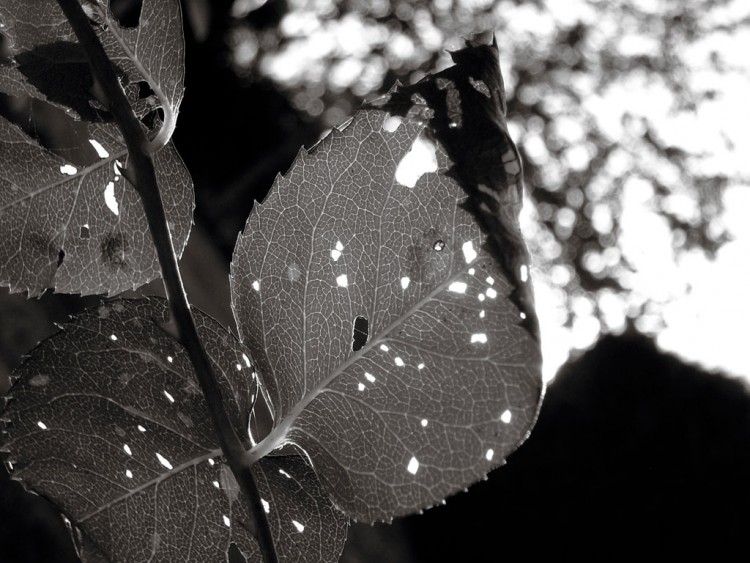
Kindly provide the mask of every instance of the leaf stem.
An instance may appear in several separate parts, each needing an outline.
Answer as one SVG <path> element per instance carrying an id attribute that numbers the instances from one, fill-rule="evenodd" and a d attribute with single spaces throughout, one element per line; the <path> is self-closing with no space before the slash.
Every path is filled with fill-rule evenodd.
<path id="1" fill-rule="evenodd" d="M 105 95 L 108 107 L 118 124 L 128 150 L 128 177 L 141 197 L 150 231 L 155 245 L 172 313 L 180 340 L 187 352 L 202 390 L 223 453 L 249 504 L 251 518 L 255 520 L 256 538 L 263 554 L 264 563 L 277 563 L 277 557 L 271 532 L 249 464 L 244 461 L 245 449 L 225 410 L 221 391 L 206 353 L 198 334 L 183 285 L 162 199 L 158 187 L 149 141 L 122 89 L 114 68 L 103 48 L 78 0 L 57 0 L 89 59 L 93 72 Z"/>

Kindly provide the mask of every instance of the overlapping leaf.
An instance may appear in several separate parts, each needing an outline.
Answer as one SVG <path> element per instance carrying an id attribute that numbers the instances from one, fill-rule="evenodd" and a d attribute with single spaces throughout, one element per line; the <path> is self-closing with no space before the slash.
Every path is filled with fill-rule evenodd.
<path id="1" fill-rule="evenodd" d="M 84 51 L 77 43 L 74 33 L 57 3 L 46 0 L 10 0 L 0 5 L 0 30 L 7 38 L 13 59 L 0 64 L 0 91 L 13 95 L 25 94 L 45 100 L 86 119 L 94 119 L 98 107 L 91 73 Z M 95 1 L 84 2 L 84 6 L 108 54 L 122 76 L 123 84 L 145 81 L 175 118 L 183 95 L 184 73 L 184 44 L 179 0 L 144 0 L 141 10 L 140 25 L 135 28 L 122 28 L 109 12 L 108 2 Z"/>
<path id="2" fill-rule="evenodd" d="M 437 171 L 425 173 L 412 188 L 396 179 L 399 165 L 415 144 L 430 147 L 422 121 L 400 120 L 374 108 L 359 112 L 348 126 L 335 131 L 310 152 L 301 154 L 286 177 L 278 179 L 266 201 L 255 208 L 236 247 L 232 269 L 233 308 L 245 343 L 251 348 L 277 417 L 271 434 L 252 451 L 258 457 L 288 441 L 306 450 L 327 491 L 349 516 L 368 521 L 386 519 L 432 505 L 475 481 L 502 462 L 527 435 L 536 416 L 542 389 L 538 341 L 523 321 L 529 316 L 511 298 L 516 282 L 494 252 L 488 251 L 487 237 L 455 175 L 455 169 L 439 142 L 436 147 Z M 507 248 L 516 257 L 523 249 Z M 511 218 L 517 207 L 503 211 Z M 356 342 L 365 331 L 367 343 Z"/>
<path id="3" fill-rule="evenodd" d="M 163 300 L 113 301 L 81 315 L 34 351 L 18 373 L 19 379 L 3 417 L 8 426 L 4 441 L 14 476 L 39 493 L 51 498 L 83 533 L 82 552 L 84 560 L 198 562 L 225 560 L 228 549 L 236 549 L 250 561 L 261 561 L 245 499 L 221 455 L 208 414 L 184 349 L 160 327 L 167 319 L 169 309 Z M 308 560 L 307 553 L 320 554 L 320 560 L 334 560 L 342 548 L 347 523 L 328 501 L 308 464 L 298 455 L 263 459 L 253 470 L 277 544 L 281 561 Z M 197 311 L 199 333 L 214 364 L 230 418 L 239 433 L 245 435 L 256 386 L 253 363 L 244 347 L 216 322 Z"/>

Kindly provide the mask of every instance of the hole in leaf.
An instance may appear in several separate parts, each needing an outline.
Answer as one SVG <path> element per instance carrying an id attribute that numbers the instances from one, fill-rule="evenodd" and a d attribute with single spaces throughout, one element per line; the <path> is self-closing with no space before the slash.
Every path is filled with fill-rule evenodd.
<path id="1" fill-rule="evenodd" d="M 413 475 L 414 475 L 418 472 L 419 466 L 420 465 L 416 457 L 412 457 L 409 462 L 407 466 L 407 471 Z"/>
<path id="2" fill-rule="evenodd" d="M 395 132 L 402 123 L 402 119 L 398 116 L 388 116 L 384 121 L 382 126 L 385 131 L 390 132 Z"/>
<path id="3" fill-rule="evenodd" d="M 81 226 L 80 231 L 80 238 L 83 239 L 89 239 L 90 237 L 90 230 L 88 224 Z"/>
<path id="4" fill-rule="evenodd" d="M 237 545 L 235 543 L 231 543 L 227 551 L 227 563 L 247 563 L 247 560 L 241 552 Z"/>
<path id="5" fill-rule="evenodd" d="M 401 160 L 396 170 L 395 179 L 398 183 L 409 188 L 413 188 L 424 174 L 437 171 L 437 160 L 435 155 L 436 145 L 422 133 L 414 142 L 410 151 Z"/>
<path id="6" fill-rule="evenodd" d="M 50 381 L 50 376 L 46 374 L 37 374 L 31 378 L 28 382 L 32 387 L 43 387 L 47 385 Z"/>
<path id="7" fill-rule="evenodd" d="M 433 248 L 434 250 L 440 252 L 438 251 L 442 251 L 445 247 L 445 244 L 443 240 L 438 240 L 434 243 Z"/>
<path id="8" fill-rule="evenodd" d="M 107 158 L 110 156 L 109 153 L 103 146 L 100 142 L 94 139 L 89 139 L 89 142 L 95 150 L 100 158 Z"/>
<path id="9" fill-rule="evenodd" d="M 159 453 L 157 451 L 156 456 L 160 464 L 164 467 L 169 470 L 173 469 L 173 467 L 171 463 L 163 456 Z"/>
<path id="10" fill-rule="evenodd" d="M 478 255 L 476 251 L 473 246 L 473 241 L 467 241 L 462 245 L 462 249 L 464 256 L 465 262 L 468 264 L 475 260 Z"/>
<path id="11" fill-rule="evenodd" d="M 367 342 L 369 334 L 369 323 L 367 318 L 358 315 L 355 320 L 353 326 L 352 350 L 356 352 L 362 348 Z"/>
<path id="12" fill-rule="evenodd" d="M 451 283 L 448 288 L 448 291 L 462 294 L 466 292 L 467 288 L 467 283 L 463 282 L 459 282 L 457 281 Z"/>
<path id="13" fill-rule="evenodd" d="M 119 205 L 115 195 L 114 182 L 109 182 L 105 188 L 104 195 L 105 204 L 114 215 L 119 215 Z"/>
<path id="14" fill-rule="evenodd" d="M 521 281 L 525 282 L 528 281 L 528 274 L 529 274 L 528 270 L 528 266 L 524 264 L 525 265 L 521 265 L 520 269 L 520 273 Z"/>
<path id="15" fill-rule="evenodd" d="M 62 264 L 64 260 L 65 254 L 64 250 L 60 249 L 58 253 L 57 262 L 57 267 L 59 268 Z"/>

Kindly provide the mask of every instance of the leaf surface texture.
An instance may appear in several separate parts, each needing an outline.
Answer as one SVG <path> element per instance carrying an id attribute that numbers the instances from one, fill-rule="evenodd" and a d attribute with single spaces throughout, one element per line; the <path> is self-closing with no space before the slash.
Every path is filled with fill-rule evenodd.
<path id="1" fill-rule="evenodd" d="M 257 456 L 286 443 L 294 443 L 306 451 L 328 492 L 349 516 L 366 521 L 384 520 L 430 506 L 476 481 L 503 461 L 527 435 L 536 417 L 542 391 L 538 340 L 522 321 L 529 316 L 512 297 L 517 281 L 490 246 L 463 182 L 432 127 L 423 119 L 400 118 L 371 107 L 356 114 L 350 124 L 334 131 L 309 152 L 302 151 L 286 177 L 279 177 L 265 202 L 255 208 L 236 246 L 232 270 L 233 307 L 244 342 L 251 348 L 275 413 L 274 430 L 254 451 Z M 401 179 L 401 162 L 416 148 L 434 154 L 434 166 L 413 183 Z M 517 222 L 510 199 L 501 225 Z M 526 249 L 505 247 L 517 259 Z M 367 322 L 367 340 L 362 344 L 363 319 Z"/>
<path id="2" fill-rule="evenodd" d="M 217 445 L 209 416 L 185 351 L 161 328 L 169 315 L 165 300 L 111 301 L 82 314 L 35 350 L 19 371 L 10 404 L 3 415 L 7 427 L 4 441 L 15 476 L 35 491 L 52 499 L 82 533 L 81 552 L 84 561 L 173 561 L 199 562 L 224 560 L 232 544 L 250 561 L 262 561 L 243 496 Z M 343 516 L 331 506 L 305 459 L 297 454 L 263 459 L 253 471 L 283 561 L 303 560 L 303 553 L 319 553 L 334 561 L 343 546 L 346 526 Z M 213 320 L 197 311 L 199 333 L 214 364 L 230 418 L 240 435 L 247 436 L 247 421 L 257 387 L 250 353 Z"/>

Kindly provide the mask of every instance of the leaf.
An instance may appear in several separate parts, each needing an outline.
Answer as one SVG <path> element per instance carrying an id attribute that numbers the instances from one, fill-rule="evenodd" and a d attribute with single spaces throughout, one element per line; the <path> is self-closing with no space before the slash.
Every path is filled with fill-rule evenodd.
<path id="1" fill-rule="evenodd" d="M 488 240 L 488 212 L 477 214 L 482 191 L 462 174 L 461 163 L 450 160 L 436 127 L 426 123 L 430 112 L 460 111 L 460 105 L 423 107 L 402 120 L 373 107 L 357 113 L 349 125 L 333 132 L 313 149 L 300 154 L 286 177 L 279 177 L 264 204 L 256 206 L 236 246 L 232 268 L 232 303 L 243 340 L 251 349 L 276 417 L 271 433 L 250 452 L 258 459 L 282 444 L 292 443 L 306 451 L 326 490 L 347 515 L 367 521 L 387 519 L 433 505 L 481 478 L 505 459 L 529 433 L 537 414 L 542 392 L 539 343 L 526 320 L 534 309 L 524 310 L 513 296 L 520 277 L 510 273 L 498 253 L 526 256 L 518 236 L 499 237 L 506 249 Z M 493 210 L 503 214 L 494 226 L 517 230 L 517 204 L 501 192 L 518 191 L 508 176 L 493 178 Z M 424 172 L 412 188 L 401 175 L 412 151 L 434 153 L 434 171 Z M 493 164 L 500 154 L 487 154 L 477 163 L 487 175 L 506 172 Z M 455 72 L 467 81 L 472 67 L 458 64 Z"/>
<path id="2" fill-rule="evenodd" d="M 28 291 L 30 295 L 39 295 L 50 286 L 60 292 L 90 294 L 95 293 L 115 294 L 147 283 L 160 275 L 159 264 L 138 193 L 121 177 L 120 168 L 126 157 L 126 150 L 116 127 L 110 124 L 80 125 L 85 135 L 101 148 L 93 159 L 74 166 L 67 160 L 39 146 L 15 125 L 0 116 L 0 237 L 4 241 L 0 248 L 0 284 L 10 286 L 11 291 Z M 176 252 L 180 255 L 186 243 L 191 224 L 193 204 L 192 184 L 188 173 L 173 145 L 169 144 L 153 156 L 165 208 L 170 210 L 171 231 Z"/>
<path id="3" fill-rule="evenodd" d="M 115 294 L 144 284 L 160 276 L 157 258 L 139 198 L 119 173 L 127 153 L 116 126 L 105 123 L 66 125 L 74 133 L 66 147 L 42 148 L 15 125 L 0 117 L 0 234 L 5 242 L 0 252 L 0 283 L 36 296 L 50 286 L 61 292 Z M 43 0 L 5 2 L 0 7 L 0 29 L 7 38 L 13 59 L 0 65 L 0 89 L 12 95 L 26 94 L 44 100 L 90 122 L 111 121 L 111 117 L 97 98 L 87 58 L 57 3 Z M 144 80 L 161 99 L 168 123 L 152 120 L 161 127 L 159 147 L 171 134 L 183 91 L 184 53 L 179 2 L 146 0 L 141 11 L 141 25 L 133 29 L 120 28 L 109 12 L 108 4 L 83 3 L 106 49 L 117 68 L 136 113 L 143 117 L 158 107 L 148 98 L 140 99 L 137 83 Z M 192 187 L 188 172 L 171 144 L 153 157 L 165 207 L 169 211 L 175 249 L 180 256 L 190 230 L 193 205 Z M 80 158 L 81 151 L 87 148 L 94 158 Z M 89 138 L 104 150 L 88 147 Z"/>
<path id="4" fill-rule="evenodd" d="M 51 498 L 83 534 L 81 550 L 83 561 L 225 561 L 228 549 L 238 550 L 250 561 L 261 561 L 244 499 L 219 449 L 202 395 L 198 387 L 185 351 L 161 326 L 168 320 L 168 306 L 163 299 L 104 302 L 99 308 L 84 312 L 36 349 L 20 369 L 9 405 L 3 415 L 8 424 L 3 447 L 8 451 L 14 477 L 38 493 Z M 321 492 L 310 466 L 299 454 L 264 459 L 252 469 L 260 492 L 269 509 L 269 521 L 278 543 L 281 561 L 303 560 L 306 553 L 321 553 L 321 560 L 333 561 L 342 548 L 347 523 Z M 247 351 L 232 335 L 207 316 L 195 310 L 199 333 L 213 362 L 231 421 L 240 434 L 247 437 L 247 425 L 256 390 L 253 364 Z"/>
<path id="5" fill-rule="evenodd" d="M 25 94 L 46 100 L 87 120 L 97 119 L 99 105 L 94 92 L 92 75 L 85 54 L 57 3 L 46 0 L 11 0 L 0 5 L 0 30 L 7 37 L 13 60 L 8 64 L 0 66 L 0 89 L 12 95 Z M 121 28 L 109 11 L 109 2 L 84 2 L 84 6 L 108 55 L 119 71 L 125 85 L 145 81 L 160 100 L 167 115 L 166 129 L 173 130 L 184 89 L 184 47 L 180 6 L 178 0 L 144 0 L 141 10 L 140 25 L 132 29 Z M 132 90 L 131 100 L 135 103 L 138 95 Z"/>

